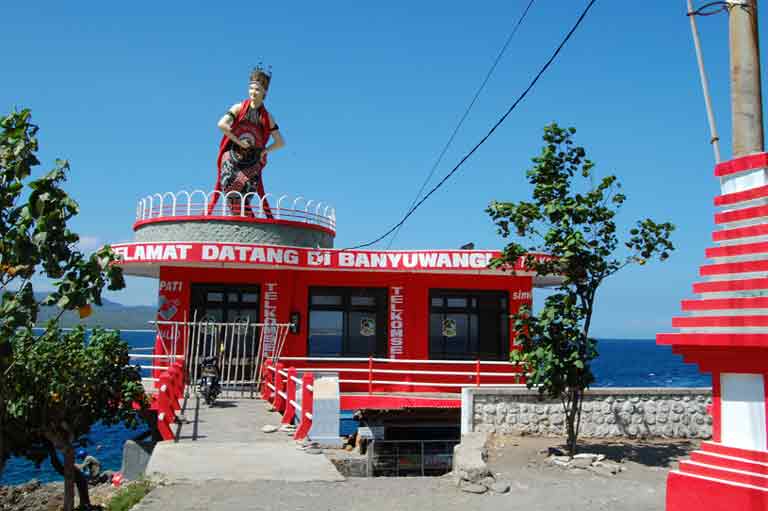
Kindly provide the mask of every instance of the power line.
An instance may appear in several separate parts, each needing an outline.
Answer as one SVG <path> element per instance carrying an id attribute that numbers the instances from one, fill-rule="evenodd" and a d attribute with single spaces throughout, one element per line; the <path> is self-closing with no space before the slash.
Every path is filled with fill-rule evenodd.
<path id="1" fill-rule="evenodd" d="M 377 243 L 385 238 L 406 222 L 409 217 L 463 165 L 490 137 L 496 130 L 516 108 L 519 104 L 527 95 L 550 66 L 586 16 L 596 0 L 590 0 L 578 19 L 551 56 L 538 72 L 530 83 L 509 108 L 493 126 L 488 132 L 457 164 L 438 184 L 434 187 L 394 226 L 381 236 L 370 242 L 350 247 L 343 250 L 351 250 L 368 247 Z"/>
<path id="2" fill-rule="evenodd" d="M 412 209 L 433 176 L 464 122 L 496 68 L 518 29 L 521 25 L 535 0 L 530 0 L 505 42 L 471 101 L 453 131 L 433 165 L 428 175 L 410 204 L 406 213 Z M 388 244 L 387 249 L 391 247 L 398 235 L 402 226 L 401 224 L 394 233 Z"/>

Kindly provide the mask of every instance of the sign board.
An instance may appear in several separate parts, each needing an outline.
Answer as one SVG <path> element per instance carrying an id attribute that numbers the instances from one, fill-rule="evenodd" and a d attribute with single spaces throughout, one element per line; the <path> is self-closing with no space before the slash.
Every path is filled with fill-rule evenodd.
<path id="1" fill-rule="evenodd" d="M 155 243 L 121 243 L 110 246 L 119 256 L 122 263 L 206 263 L 280 267 L 306 269 L 357 269 L 391 271 L 414 271 L 455 270 L 492 271 L 487 267 L 493 258 L 501 254 L 497 251 L 481 250 L 375 251 L 347 251 L 250 244 L 190 242 L 183 243 L 159 242 Z M 523 271 L 523 260 L 519 260 L 513 269 Z"/>

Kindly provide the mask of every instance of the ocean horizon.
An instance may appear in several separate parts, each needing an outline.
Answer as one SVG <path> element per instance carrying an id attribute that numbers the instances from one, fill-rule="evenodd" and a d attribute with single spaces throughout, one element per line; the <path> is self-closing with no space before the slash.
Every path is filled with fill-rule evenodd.
<path id="1" fill-rule="evenodd" d="M 653 339 L 630 339 L 606 338 L 598 340 L 598 358 L 591 364 L 597 379 L 592 388 L 607 387 L 711 387 L 711 376 L 698 371 L 697 366 L 684 363 L 681 356 L 673 354 L 670 346 L 658 346 Z M 119 470 L 122 462 L 122 448 L 125 441 L 139 435 L 143 430 L 130 430 L 121 426 L 107 428 L 96 424 L 88 438 L 87 452 L 100 460 L 103 470 Z M 34 478 L 44 482 L 61 479 L 47 460 L 38 468 L 25 459 L 13 458 L 7 464 L 4 472 L 0 476 L 0 485 L 21 484 Z M 154 330 L 122 330 L 123 337 L 133 349 L 152 348 L 154 344 Z"/>

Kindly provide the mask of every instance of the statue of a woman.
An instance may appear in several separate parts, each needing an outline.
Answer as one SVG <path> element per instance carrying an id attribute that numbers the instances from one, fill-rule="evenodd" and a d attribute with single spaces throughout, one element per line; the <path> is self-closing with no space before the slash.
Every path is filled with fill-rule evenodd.
<path id="1" fill-rule="evenodd" d="M 255 191 L 260 201 L 265 195 L 262 176 L 262 172 L 267 162 L 267 154 L 285 146 L 285 141 L 273 116 L 268 112 L 263 103 L 270 83 L 271 74 L 259 65 L 250 73 L 249 98 L 240 103 L 233 105 L 219 121 L 218 126 L 224 133 L 220 146 L 217 160 L 218 174 L 216 189 L 227 196 L 230 210 L 233 215 L 240 215 L 242 210 L 246 216 L 254 216 L 250 202 Z M 272 213 L 265 198 L 261 203 L 266 216 L 272 219 Z M 208 209 L 208 215 L 212 212 L 219 195 L 215 193 Z M 273 143 L 267 146 L 271 136 Z M 240 192 L 227 195 L 230 192 Z"/>

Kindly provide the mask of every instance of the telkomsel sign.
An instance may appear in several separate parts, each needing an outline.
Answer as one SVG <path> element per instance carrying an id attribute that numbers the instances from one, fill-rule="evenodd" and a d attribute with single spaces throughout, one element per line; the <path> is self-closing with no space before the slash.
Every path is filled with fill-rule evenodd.
<path id="1" fill-rule="evenodd" d="M 403 315 L 404 307 L 404 301 L 405 297 L 403 291 L 405 287 L 399 286 L 392 286 L 390 290 L 390 358 L 397 358 L 403 355 L 404 323 Z"/>
<path id="2" fill-rule="evenodd" d="M 277 330 L 276 323 L 277 325 L 277 305 L 279 297 L 277 283 L 264 283 L 265 291 L 263 301 L 263 321 L 264 325 L 263 342 L 263 349 L 265 354 L 273 354 L 276 346 Z"/>

